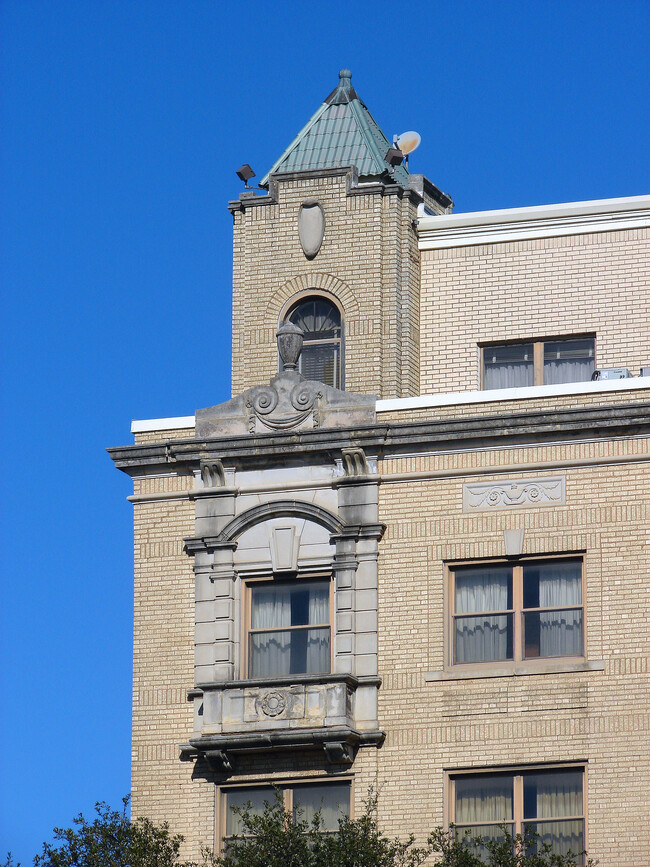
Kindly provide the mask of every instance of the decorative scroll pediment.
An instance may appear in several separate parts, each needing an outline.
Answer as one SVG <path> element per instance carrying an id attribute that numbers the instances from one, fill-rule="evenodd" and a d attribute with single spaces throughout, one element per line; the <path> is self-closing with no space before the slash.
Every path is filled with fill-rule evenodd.
<path id="1" fill-rule="evenodd" d="M 345 427 L 372 424 L 376 421 L 375 396 L 355 394 L 330 387 L 321 382 L 306 380 L 297 372 L 288 370 L 272 378 L 269 385 L 254 386 L 230 401 L 196 412 L 196 436 L 200 438 L 294 431 L 315 428 Z"/>

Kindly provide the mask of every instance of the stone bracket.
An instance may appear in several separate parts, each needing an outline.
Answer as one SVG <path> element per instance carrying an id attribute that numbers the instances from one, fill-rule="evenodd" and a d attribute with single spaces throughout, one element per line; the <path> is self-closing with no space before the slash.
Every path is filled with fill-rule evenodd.
<path id="1" fill-rule="evenodd" d="M 191 738 L 189 742 L 180 746 L 180 757 L 182 762 L 202 758 L 212 772 L 227 777 L 234 772 L 235 759 L 238 754 L 267 753 L 274 751 L 322 749 L 329 764 L 348 765 L 352 763 L 358 748 L 369 746 L 381 747 L 386 735 L 382 730 L 360 731 L 345 726 L 332 729 L 323 728 L 313 729 L 267 731 L 243 734 L 205 736 L 196 738 Z"/>

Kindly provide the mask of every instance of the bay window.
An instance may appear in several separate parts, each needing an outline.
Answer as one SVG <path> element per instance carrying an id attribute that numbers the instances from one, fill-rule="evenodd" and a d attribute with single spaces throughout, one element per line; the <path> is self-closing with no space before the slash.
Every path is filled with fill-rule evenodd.
<path id="1" fill-rule="evenodd" d="M 583 656 L 583 563 L 581 558 L 553 558 L 515 564 L 495 563 L 449 566 L 450 579 L 452 664 L 459 664 Z"/>

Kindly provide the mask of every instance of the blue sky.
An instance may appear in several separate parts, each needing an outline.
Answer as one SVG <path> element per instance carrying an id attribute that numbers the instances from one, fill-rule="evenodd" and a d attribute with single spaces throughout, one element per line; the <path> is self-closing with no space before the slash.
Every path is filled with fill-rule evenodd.
<path id="1" fill-rule="evenodd" d="M 646 0 L 510 2 L 310 3 L 227 3 L 204 0 L 4 0 L 0 5 L 0 275 L 3 299 L 2 370 L 2 649 L 0 858 L 9 848 L 26 864 L 52 830 L 101 799 L 116 805 L 129 789 L 132 591 L 130 480 L 114 469 L 103 448 L 128 443 L 130 419 L 185 415 L 229 397 L 232 222 L 225 203 L 241 190 L 233 170 L 246 161 L 262 176 L 336 83 L 339 68 L 351 67 L 354 86 L 388 135 L 416 128 L 423 141 L 410 163 L 455 199 L 457 212 L 650 193 L 648 93 L 650 81 L 650 6 Z"/>

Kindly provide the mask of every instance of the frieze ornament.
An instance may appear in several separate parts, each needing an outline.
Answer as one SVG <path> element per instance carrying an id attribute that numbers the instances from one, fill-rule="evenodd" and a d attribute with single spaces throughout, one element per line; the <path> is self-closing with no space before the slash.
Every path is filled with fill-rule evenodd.
<path id="1" fill-rule="evenodd" d="M 267 716 L 274 717 L 278 716 L 286 710 L 287 704 L 286 696 L 283 692 L 276 690 L 265 693 L 260 702 L 261 711 Z"/>
<path id="2" fill-rule="evenodd" d="M 508 480 L 497 483 L 493 482 L 463 485 L 463 512 L 524 508 L 528 507 L 565 505 L 566 501 L 565 484 L 565 476 L 518 480 Z"/>

